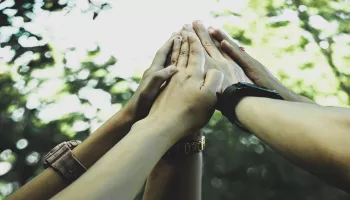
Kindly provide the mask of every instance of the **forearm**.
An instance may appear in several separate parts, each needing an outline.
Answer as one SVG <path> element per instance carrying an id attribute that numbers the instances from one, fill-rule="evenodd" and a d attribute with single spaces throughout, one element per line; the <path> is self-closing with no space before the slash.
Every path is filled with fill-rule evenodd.
<path id="1" fill-rule="evenodd" d="M 132 124 L 132 120 L 131 119 L 124 110 L 116 114 L 105 123 L 82 143 L 77 147 L 73 151 L 74 156 L 87 168 L 91 166 L 111 148 L 127 134 Z M 38 200 L 43 199 L 48 199 L 50 198 L 65 188 L 68 184 L 59 174 L 52 169 L 48 168 L 28 183 L 22 187 L 7 199 L 34 199 Z"/>
<path id="2" fill-rule="evenodd" d="M 168 125 L 164 123 L 158 123 L 154 125 L 154 119 L 150 120 L 146 119 L 135 124 L 125 138 L 117 144 L 109 151 L 83 175 L 69 187 L 57 195 L 54 199 L 116 199 L 133 199 L 148 175 L 164 153 L 177 141 L 170 136 L 175 129 L 172 124 Z M 151 122 L 153 126 L 150 126 Z"/>
<path id="3" fill-rule="evenodd" d="M 244 125 L 266 143 L 275 149 L 290 160 L 313 173 L 318 175 L 334 183 L 337 181 L 349 182 L 350 156 L 350 136 L 349 132 L 350 128 L 350 113 L 349 109 L 329 107 L 324 107 L 316 105 L 276 100 L 266 98 L 246 97 L 240 102 L 236 108 L 236 114 L 240 122 Z"/>
<path id="4" fill-rule="evenodd" d="M 201 192 L 202 164 L 203 162 L 202 153 L 195 153 L 197 154 L 186 155 L 182 155 L 174 157 L 164 159 L 162 158 L 153 169 L 150 175 L 148 176 L 145 191 L 143 196 L 143 200 L 175 200 L 179 199 L 186 200 L 192 200 L 201 199 Z M 198 139 L 198 134 L 195 134 L 191 137 L 197 137 Z"/>

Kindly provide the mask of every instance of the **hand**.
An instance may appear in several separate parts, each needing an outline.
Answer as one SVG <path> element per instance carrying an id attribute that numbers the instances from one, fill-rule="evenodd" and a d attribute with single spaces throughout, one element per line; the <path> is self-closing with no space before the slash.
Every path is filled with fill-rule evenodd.
<path id="1" fill-rule="evenodd" d="M 153 119 L 163 121 L 162 126 L 168 124 L 173 126 L 178 130 L 179 135 L 174 136 L 176 141 L 185 136 L 203 127 L 209 120 L 215 109 L 215 105 L 217 100 L 216 93 L 220 91 L 223 80 L 223 75 L 219 70 L 211 69 L 205 74 L 204 67 L 205 58 L 203 48 L 197 36 L 193 33 L 182 31 L 182 43 L 180 49 L 174 47 L 172 58 L 172 63 L 176 64 L 178 72 L 174 75 L 166 87 L 158 97 L 153 106 L 148 117 Z"/>
<path id="2" fill-rule="evenodd" d="M 124 108 L 129 115 L 133 120 L 131 121 L 135 122 L 147 116 L 154 101 L 158 95 L 161 89 L 161 85 L 173 75 L 177 72 L 176 66 L 169 66 L 165 68 L 165 64 L 168 56 L 172 49 L 179 49 L 181 44 L 181 36 L 175 33 L 174 32 L 170 39 L 160 48 L 156 54 L 154 59 L 151 65 L 144 73 L 140 84 L 136 91 L 127 104 Z"/>
<path id="3" fill-rule="evenodd" d="M 191 25 L 184 25 L 183 30 L 195 33 L 199 38 L 202 44 L 205 49 L 205 69 L 217 69 L 224 73 L 224 80 L 222 86 L 221 91 L 223 91 L 229 86 L 238 82 L 247 82 L 252 83 L 250 79 L 245 75 L 243 70 L 225 53 L 220 50 L 214 43 L 211 38 L 208 32 L 204 26 L 200 21 L 196 21 Z"/>
<path id="4" fill-rule="evenodd" d="M 315 103 L 305 97 L 302 97 L 294 93 L 290 90 L 284 86 L 271 74 L 269 70 L 258 61 L 253 58 L 247 53 L 241 50 L 238 45 L 233 42 L 222 30 L 209 27 L 208 30 L 213 39 L 219 47 L 221 47 L 222 51 L 228 55 L 243 69 L 245 73 L 255 84 L 271 89 L 276 90 L 285 100 L 294 101 L 300 101 L 308 103 Z"/>

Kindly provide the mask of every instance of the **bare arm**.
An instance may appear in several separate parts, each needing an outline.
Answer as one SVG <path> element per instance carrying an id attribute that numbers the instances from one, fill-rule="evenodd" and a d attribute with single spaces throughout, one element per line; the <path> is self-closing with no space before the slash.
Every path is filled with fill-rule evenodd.
<path id="1" fill-rule="evenodd" d="M 171 136 L 176 129 L 170 125 L 164 126 L 164 123 L 159 123 L 155 121 L 158 119 L 146 119 L 135 124 L 127 136 L 102 157 L 92 168 L 70 186 L 55 196 L 53 199 L 126 199 L 133 199 L 141 187 L 147 176 L 160 158 L 172 144 L 176 142 Z"/>
<path id="2" fill-rule="evenodd" d="M 145 117 L 148 113 L 159 92 L 161 84 L 164 82 L 176 72 L 176 68 L 169 67 L 165 68 L 164 64 L 166 59 L 167 53 L 169 53 L 174 42 L 179 44 L 181 42 L 174 33 L 172 36 L 157 53 L 150 68 L 145 72 L 142 80 L 137 90 L 126 106 L 107 121 L 81 144 L 73 150 L 74 156 L 87 168 L 91 167 L 94 163 L 124 137 L 130 130 L 133 123 Z M 50 198 L 69 185 L 60 175 L 51 168 L 45 170 L 31 181 L 22 187 L 9 197 L 8 199 L 26 199 L 45 200 Z"/>
<path id="3" fill-rule="evenodd" d="M 86 167 L 88 168 L 95 162 L 113 146 L 121 139 L 124 137 L 129 130 L 132 124 L 132 120 L 128 115 L 123 112 L 118 112 L 94 133 L 85 141 L 73 150 L 73 153 L 78 160 Z M 47 169 L 21 188 L 7 199 L 48 199 L 66 187 L 68 184 L 60 175 L 51 168 L 47 168 Z"/>
<path id="4" fill-rule="evenodd" d="M 152 169 L 157 163 L 163 154 L 177 141 L 193 131 L 202 128 L 209 120 L 213 112 L 216 101 L 216 93 L 220 90 L 223 78 L 223 74 L 216 70 L 209 70 L 205 75 L 203 70 L 204 62 L 204 54 L 198 38 L 193 34 L 186 33 L 183 38 L 179 60 L 177 65 L 178 73 L 174 75 L 169 83 L 153 105 L 149 115 L 144 119 L 134 125 L 126 137 L 116 145 L 106 154 L 87 172 L 70 186 L 53 198 L 56 199 L 124 199 L 133 199 Z M 197 99 L 201 99 L 200 103 Z"/>
<path id="5" fill-rule="evenodd" d="M 240 102 L 236 108 L 236 113 L 240 122 L 244 125 L 258 137 L 297 165 L 335 185 L 349 192 L 350 174 L 350 109 L 330 107 L 324 107 L 316 105 L 276 100 L 266 98 L 246 97 Z"/>
<path id="6" fill-rule="evenodd" d="M 161 159 L 154 168 L 149 176 L 148 175 L 145 191 L 143 196 L 143 200 L 173 200 L 171 199 L 178 200 L 178 199 L 185 200 L 192 200 L 201 199 L 201 190 L 202 170 L 202 166 L 203 160 L 202 153 L 195 153 L 197 154 L 185 155 L 181 155 L 173 158 Z M 195 134 L 189 137 L 197 136 L 199 134 Z"/>

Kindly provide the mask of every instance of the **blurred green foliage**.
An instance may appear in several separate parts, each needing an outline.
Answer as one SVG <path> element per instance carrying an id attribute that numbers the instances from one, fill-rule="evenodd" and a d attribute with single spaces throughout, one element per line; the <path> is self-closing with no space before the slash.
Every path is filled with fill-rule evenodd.
<path id="1" fill-rule="evenodd" d="M 42 171 L 41 164 L 43 156 L 54 146 L 62 141 L 72 139 L 84 140 L 110 113 L 104 113 L 101 105 L 97 105 L 89 96 L 99 96 L 117 111 L 123 106 L 133 93 L 133 86 L 140 80 L 136 78 L 127 79 L 110 75 L 109 70 L 118 60 L 112 56 L 102 64 L 95 59 L 100 53 L 99 46 L 85 53 L 79 67 L 72 67 L 69 61 L 78 49 L 67 49 L 63 54 L 55 52 L 54 47 L 40 35 L 15 24 L 15 20 L 23 20 L 23 23 L 30 23 L 35 16 L 35 8 L 53 12 L 68 11 L 74 5 L 74 1 L 58 1 L 46 0 L 42 1 L 24 0 L 22 1 L 5 1 L 0 4 L 0 47 L 11 51 L 13 56 L 4 58 L 7 64 L 0 66 L 0 169 L 7 172 L 0 175 L 0 199 L 2 199 Z M 324 105 L 339 106 L 350 106 L 350 82 L 350 44 L 343 39 L 349 36 L 350 5 L 347 0 L 285 0 L 249 0 L 248 6 L 239 14 L 227 9 L 221 13 L 213 13 L 213 17 L 233 17 L 239 19 L 239 23 L 226 24 L 224 28 L 231 36 L 245 46 L 247 51 L 267 66 L 287 87 Z M 216 112 L 209 124 L 203 129 L 207 137 L 207 148 L 204 154 L 203 199 L 270 199 L 307 199 L 350 199 L 349 195 L 327 185 L 308 173 L 296 167 L 276 153 L 254 136 L 239 131 Z M 50 109 L 56 111 L 63 103 L 80 106 L 51 120 Z M 35 45 L 28 46 L 21 44 L 21 40 L 37 40 Z M 42 94 L 41 90 L 46 87 L 50 88 L 49 94 Z M 100 11 L 95 8 L 91 10 L 95 18 Z M 15 30 L 9 34 L 7 29 Z M 44 73 L 48 76 L 37 76 Z M 52 78 L 51 74 L 59 75 Z"/>

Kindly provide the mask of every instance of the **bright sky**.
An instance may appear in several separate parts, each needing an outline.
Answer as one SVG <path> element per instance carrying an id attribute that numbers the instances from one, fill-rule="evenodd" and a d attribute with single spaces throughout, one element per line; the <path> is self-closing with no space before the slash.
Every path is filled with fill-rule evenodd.
<path id="1" fill-rule="evenodd" d="M 239 0 L 223 0 L 219 3 L 215 0 L 143 0 L 119 0 L 115 1 L 111 1 L 112 9 L 101 12 L 99 16 L 94 20 L 92 20 L 92 12 L 88 15 L 83 15 L 78 9 L 74 10 L 69 14 L 64 16 L 62 12 L 49 16 L 43 15 L 38 18 L 38 22 L 45 28 L 52 37 L 55 48 L 63 48 L 70 46 L 91 48 L 95 42 L 100 45 L 104 53 L 114 55 L 118 60 L 117 66 L 119 70 L 115 73 L 119 75 L 124 74 L 128 76 L 132 75 L 135 69 L 141 68 L 143 70 L 138 70 L 138 74 L 145 69 L 150 62 L 158 48 L 170 37 L 171 33 L 181 28 L 183 24 L 190 23 L 194 20 L 199 19 L 209 26 L 221 27 L 223 23 L 227 22 L 231 18 L 224 18 L 214 20 L 210 13 L 212 11 L 222 11 L 226 9 L 237 11 L 244 6 L 245 1 Z M 80 0 L 76 8 L 83 8 L 86 4 L 87 0 Z"/>

